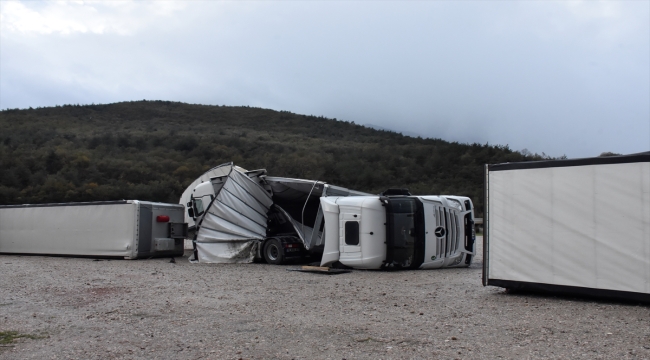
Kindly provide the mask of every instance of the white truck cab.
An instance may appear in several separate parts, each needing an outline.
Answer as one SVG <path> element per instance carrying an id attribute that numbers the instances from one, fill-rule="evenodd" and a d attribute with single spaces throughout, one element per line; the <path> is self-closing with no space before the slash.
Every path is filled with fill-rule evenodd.
<path id="1" fill-rule="evenodd" d="M 475 251 L 475 242 L 473 204 L 469 198 L 456 196 L 353 196 L 349 197 L 324 197 L 320 198 L 325 220 L 324 236 L 325 243 L 321 266 L 328 266 L 338 261 L 344 265 L 359 269 L 403 268 L 410 269 L 426 269 L 446 267 L 466 267 L 470 265 Z"/>
<path id="2" fill-rule="evenodd" d="M 192 218 L 197 218 L 204 214 L 205 211 L 215 196 L 214 186 L 210 181 L 206 181 L 201 183 L 194 188 L 192 192 L 190 201 L 187 205 L 191 212 Z"/>

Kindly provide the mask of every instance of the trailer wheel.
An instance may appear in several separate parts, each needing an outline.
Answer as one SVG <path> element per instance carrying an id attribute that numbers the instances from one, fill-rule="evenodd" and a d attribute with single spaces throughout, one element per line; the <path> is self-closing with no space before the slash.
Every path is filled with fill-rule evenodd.
<path id="1" fill-rule="evenodd" d="M 271 239 L 265 242 L 263 255 L 267 263 L 272 264 L 279 265 L 284 263 L 284 255 L 282 247 L 279 240 L 275 239 Z"/>

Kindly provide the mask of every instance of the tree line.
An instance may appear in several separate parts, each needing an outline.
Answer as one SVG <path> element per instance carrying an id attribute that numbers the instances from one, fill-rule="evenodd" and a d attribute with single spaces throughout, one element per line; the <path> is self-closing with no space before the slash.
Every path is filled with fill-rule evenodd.
<path id="1" fill-rule="evenodd" d="M 100 105 L 70 105 L 31 109 L 8 109 L 0 112 L 0 125 L 3 131 L 0 137 L 0 204 L 40 203 L 132 199 L 177 203 L 185 188 L 196 178 L 211 167 L 230 161 L 249 170 L 263 168 L 268 170 L 269 175 L 320 180 L 337 185 L 377 194 L 389 187 L 408 188 L 414 194 L 452 194 L 472 197 L 477 209 L 477 216 L 481 216 L 483 209 L 483 164 L 550 159 L 548 156 L 514 151 L 507 146 L 483 144 L 465 144 L 438 139 L 409 137 L 395 132 L 374 129 L 336 119 L 249 107 L 195 105 L 164 101 L 139 101 Z"/>

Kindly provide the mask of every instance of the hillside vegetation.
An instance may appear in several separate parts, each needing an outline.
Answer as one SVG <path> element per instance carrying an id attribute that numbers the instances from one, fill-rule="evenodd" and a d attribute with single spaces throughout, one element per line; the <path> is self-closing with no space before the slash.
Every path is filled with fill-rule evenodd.
<path id="1" fill-rule="evenodd" d="M 101 105 L 68 105 L 37 109 L 5 110 L 0 113 L 0 204 L 35 203 L 135 199 L 168 202 L 176 202 L 187 185 L 210 167 L 230 161 L 247 169 L 266 168 L 270 175 L 322 180 L 334 184 L 377 194 L 389 187 L 405 187 L 415 194 L 450 194 L 470 196 L 477 206 L 477 216 L 482 214 L 483 165 L 487 163 L 539 160 L 539 155 L 524 155 L 507 147 L 478 144 L 463 144 L 436 139 L 411 138 L 394 132 L 376 130 L 345 121 L 249 107 L 209 106 L 160 101 L 140 101 Z"/>

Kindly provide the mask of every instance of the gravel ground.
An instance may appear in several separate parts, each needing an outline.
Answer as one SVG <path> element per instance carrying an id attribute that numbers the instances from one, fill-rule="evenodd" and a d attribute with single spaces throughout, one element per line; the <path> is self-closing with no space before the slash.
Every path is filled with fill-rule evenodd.
<path id="1" fill-rule="evenodd" d="M 2 255 L 0 259 L 0 332 L 14 331 L 23 336 L 7 344 L 0 343 L 0 359 L 108 358 L 251 359 L 481 359 L 572 358 L 599 359 L 650 358 L 650 310 L 648 305 L 529 294 L 506 294 L 503 289 L 481 286 L 481 257 L 468 269 L 388 272 L 362 271 L 336 275 L 324 275 L 286 271 L 290 266 L 274 266 L 263 264 L 218 265 L 214 264 L 189 264 L 187 258 L 139 260 L 101 260 L 75 258 Z"/>

